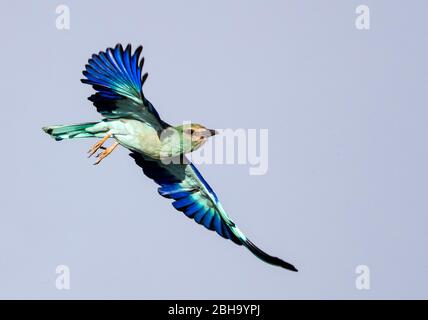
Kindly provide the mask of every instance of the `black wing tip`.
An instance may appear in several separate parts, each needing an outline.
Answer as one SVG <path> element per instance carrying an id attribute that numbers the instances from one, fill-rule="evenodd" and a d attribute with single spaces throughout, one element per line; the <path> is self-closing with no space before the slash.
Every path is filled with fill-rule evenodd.
<path id="1" fill-rule="evenodd" d="M 297 268 L 293 265 L 281 260 L 282 262 L 281 267 L 293 272 L 299 272 Z"/>
<path id="2" fill-rule="evenodd" d="M 122 55 L 126 52 L 132 53 L 132 47 L 131 43 L 128 43 L 124 49 L 124 45 L 123 47 L 122 43 L 118 43 L 113 47 L 108 47 L 103 51 L 99 51 L 98 54 L 93 53 L 91 57 L 92 59 L 95 58 L 97 56 L 103 55 L 110 51 L 110 52 L 114 52 L 115 50 L 119 50 L 119 51 Z M 143 47 L 144 46 L 140 45 L 135 49 L 134 53 L 138 52 L 138 56 L 140 54 L 143 49 Z"/>
<path id="3" fill-rule="evenodd" d="M 143 86 L 148 77 L 148 73 L 146 71 L 142 77 L 142 84 Z M 144 57 L 142 61 L 143 61 L 144 64 Z"/>
<path id="4" fill-rule="evenodd" d="M 259 248 L 252 242 L 248 239 L 243 244 L 255 255 L 260 259 L 265 262 L 275 266 L 278 266 L 293 272 L 298 272 L 298 270 L 294 265 L 290 264 L 279 258 L 271 256 Z"/>
<path id="5" fill-rule="evenodd" d="M 273 257 L 269 256 L 270 259 L 263 260 L 273 265 L 278 266 L 290 271 L 294 272 L 298 272 L 298 269 L 293 265 L 289 263 L 288 263 L 281 259 L 276 257 Z"/>
<path id="6" fill-rule="evenodd" d="M 140 54 L 142 52 L 143 48 L 142 44 L 141 46 L 140 44 L 135 50 L 134 54 L 135 53 L 139 52 L 137 53 Z"/>

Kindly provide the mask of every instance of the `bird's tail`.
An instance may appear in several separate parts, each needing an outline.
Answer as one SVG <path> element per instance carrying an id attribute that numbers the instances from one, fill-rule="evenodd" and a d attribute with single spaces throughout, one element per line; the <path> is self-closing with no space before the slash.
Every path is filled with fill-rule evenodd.
<path id="1" fill-rule="evenodd" d="M 88 123 L 84 123 L 72 125 L 59 125 L 43 127 L 43 130 L 48 134 L 52 136 L 55 140 L 59 141 L 64 139 L 83 138 L 93 137 L 97 137 L 97 132 L 92 131 L 88 130 L 98 124 L 97 122 L 90 122 Z"/>

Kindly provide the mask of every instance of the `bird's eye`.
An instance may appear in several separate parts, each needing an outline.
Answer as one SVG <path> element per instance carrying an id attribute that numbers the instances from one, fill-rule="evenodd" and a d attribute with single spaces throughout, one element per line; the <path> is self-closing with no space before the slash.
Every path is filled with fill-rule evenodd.
<path id="1" fill-rule="evenodd" d="M 193 135 L 195 131 L 193 130 L 195 129 L 189 129 L 188 132 L 188 134 Z"/>

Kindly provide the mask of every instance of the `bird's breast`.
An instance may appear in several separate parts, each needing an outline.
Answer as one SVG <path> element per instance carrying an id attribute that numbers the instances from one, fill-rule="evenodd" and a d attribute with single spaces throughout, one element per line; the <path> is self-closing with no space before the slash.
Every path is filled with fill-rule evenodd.
<path id="1" fill-rule="evenodd" d="M 137 120 L 125 119 L 121 119 L 114 122 L 112 130 L 115 138 L 121 145 L 131 150 L 139 152 L 153 158 L 159 158 L 160 150 L 161 143 L 157 131 L 152 127 L 146 123 Z"/>

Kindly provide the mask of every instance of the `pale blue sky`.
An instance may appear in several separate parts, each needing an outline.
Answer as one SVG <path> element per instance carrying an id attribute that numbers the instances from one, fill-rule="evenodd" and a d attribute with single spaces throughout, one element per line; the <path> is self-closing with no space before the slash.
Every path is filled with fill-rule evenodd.
<path id="1" fill-rule="evenodd" d="M 428 122 L 427 1 L 244 1 L 63 1 L 71 11 L 71 30 L 62 32 L 55 28 L 55 1 L 8 1 L 1 4 L 0 32 L 2 41 L 1 63 L 2 129 L 0 228 L 0 298 L 178 298 L 250 298 L 254 299 L 323 298 L 427 298 L 428 288 L 427 230 Z M 269 174 L 250 177 L 247 165 L 206 165 L 199 168 L 239 227 L 260 247 L 295 264 L 301 272 L 293 273 L 262 263 L 245 250 L 209 232 L 174 210 L 168 201 L 158 196 L 154 182 L 148 180 L 122 149 L 95 168 L 85 155 L 93 140 L 55 142 L 41 131 L 43 125 L 96 120 L 100 117 L 87 99 L 93 90 L 80 83 L 81 71 L 90 55 L 118 43 L 144 44 L 145 68 L 150 74 L 144 91 L 166 121 L 176 124 L 188 119 L 215 128 L 269 128 Z M 371 291 L 360 291 L 355 289 L 355 267 L 362 264 L 371 267 Z M 355 28 L 355 8 L 364 2 L 371 10 L 371 30 L 362 32 Z M 71 269 L 71 291 L 60 291 L 55 288 L 55 267 L 64 264 Z"/>

